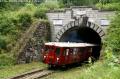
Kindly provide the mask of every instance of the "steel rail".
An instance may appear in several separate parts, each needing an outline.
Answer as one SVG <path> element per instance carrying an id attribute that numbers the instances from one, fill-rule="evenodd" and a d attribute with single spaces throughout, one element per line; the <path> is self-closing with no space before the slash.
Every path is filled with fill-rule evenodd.
<path id="1" fill-rule="evenodd" d="M 41 70 L 36 70 L 31 72 L 25 73 L 14 77 L 8 78 L 11 79 L 38 79 L 39 77 L 39 79 L 47 76 L 53 73 L 54 71 L 49 70 L 45 69 L 39 69 Z"/>

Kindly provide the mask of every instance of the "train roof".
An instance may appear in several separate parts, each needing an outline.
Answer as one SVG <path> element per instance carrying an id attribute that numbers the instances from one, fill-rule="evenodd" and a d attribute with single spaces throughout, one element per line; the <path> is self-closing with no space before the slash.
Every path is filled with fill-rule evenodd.
<path id="1" fill-rule="evenodd" d="M 96 46 L 98 45 L 87 43 L 79 43 L 67 42 L 47 42 L 49 43 L 45 43 L 45 45 L 51 46 L 64 47 L 89 47 Z"/>

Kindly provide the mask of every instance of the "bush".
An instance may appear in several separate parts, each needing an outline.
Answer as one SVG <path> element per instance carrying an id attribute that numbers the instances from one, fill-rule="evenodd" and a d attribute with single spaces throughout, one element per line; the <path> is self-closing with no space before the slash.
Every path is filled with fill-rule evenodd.
<path id="1" fill-rule="evenodd" d="M 33 15 L 34 11 L 36 10 L 36 6 L 35 5 L 31 3 L 27 3 L 24 7 L 19 10 L 21 14 L 22 13 L 27 13 L 31 15 Z"/>
<path id="2" fill-rule="evenodd" d="M 26 10 L 34 11 L 36 7 L 34 6 L 36 5 L 30 4 L 26 4 L 25 9 L 26 7 Z"/>
<path id="3" fill-rule="evenodd" d="M 108 34 L 106 36 L 106 40 L 105 42 L 108 48 L 109 46 L 111 48 L 113 53 L 116 55 L 120 55 L 120 13 L 118 13 L 116 17 L 112 20 L 110 27 L 108 29 Z"/>
<path id="4" fill-rule="evenodd" d="M 0 35 L 0 52 L 1 54 L 3 50 L 4 52 L 5 53 L 11 50 L 12 48 L 11 46 L 10 48 L 10 44 L 12 46 L 11 44 L 15 42 L 15 37 L 17 36 L 12 35 L 8 34 L 10 35 Z"/>
<path id="5" fill-rule="evenodd" d="M 11 18 L 8 18 L 8 17 L 4 15 L 0 15 L 0 33 L 5 35 L 9 33 L 12 33 L 15 28 L 15 27 L 14 23 L 13 23 Z"/>
<path id="6" fill-rule="evenodd" d="M 7 45 L 6 38 L 0 35 L 0 49 L 6 49 Z"/>
<path id="7" fill-rule="evenodd" d="M 46 11 L 49 9 L 45 8 L 41 8 L 37 10 L 36 10 L 34 14 L 34 17 L 44 19 L 46 19 Z"/>
<path id="8" fill-rule="evenodd" d="M 58 2 L 54 1 L 50 1 L 42 3 L 41 3 L 39 7 L 40 8 L 46 8 L 50 10 L 58 9 L 60 7 Z"/>
<path id="9" fill-rule="evenodd" d="M 3 66 L 8 66 L 16 64 L 15 63 L 15 61 L 13 57 L 7 54 L 1 54 L 0 57 L 0 68 L 5 67 Z"/>
<path id="10" fill-rule="evenodd" d="M 19 17 L 19 22 L 23 29 L 24 28 L 29 27 L 32 23 L 32 18 L 30 14 L 24 13 L 22 14 L 20 14 Z"/>
<path id="11" fill-rule="evenodd" d="M 101 3 L 97 3 L 96 6 L 99 10 L 103 9 L 103 4 Z"/>
<path id="12" fill-rule="evenodd" d="M 60 7 L 58 2 L 54 1 L 49 1 L 47 2 L 41 3 L 37 8 L 37 9 L 34 14 L 34 17 L 44 19 L 46 19 L 46 13 L 48 10 L 52 10 L 57 9 Z"/>
<path id="13" fill-rule="evenodd" d="M 120 10 L 119 6 L 120 4 L 120 3 L 109 3 L 105 4 L 99 3 L 95 5 L 97 6 L 96 7 L 100 10 L 111 10 L 109 11 L 113 10 L 111 11 L 116 10 Z"/>

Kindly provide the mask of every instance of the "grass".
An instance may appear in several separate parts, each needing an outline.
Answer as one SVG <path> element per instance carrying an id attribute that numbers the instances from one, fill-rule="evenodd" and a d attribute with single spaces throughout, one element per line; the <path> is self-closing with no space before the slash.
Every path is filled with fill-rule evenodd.
<path id="1" fill-rule="evenodd" d="M 43 79 L 119 79 L 120 77 L 120 65 L 114 66 L 107 63 L 106 63 L 105 59 L 104 61 L 99 61 L 94 64 L 84 64 L 84 65 L 73 68 L 71 68 L 67 70 L 56 70 L 57 72 L 49 76 L 48 76 L 45 78 Z M 13 76 L 21 74 L 35 69 L 42 69 L 48 66 L 40 62 L 38 63 L 39 62 L 34 62 L 29 64 L 24 64 L 12 66 L 7 67 L 3 69 L 0 69 L 0 79 L 4 79 L 9 78 Z"/>
<path id="2" fill-rule="evenodd" d="M 4 79 L 12 77 L 16 75 L 18 75 L 32 70 L 37 69 L 42 69 L 48 66 L 40 62 L 39 63 L 37 62 L 32 62 L 34 63 L 26 64 L 22 64 L 13 66 L 7 67 L 3 69 L 0 69 L 0 79 Z"/>
<path id="3" fill-rule="evenodd" d="M 46 77 L 46 79 L 119 79 L 120 77 L 119 73 L 120 75 L 120 66 L 114 67 L 109 66 L 107 65 L 103 62 L 97 62 L 93 65 L 85 65 L 78 67 L 74 68 L 64 71 L 59 71 L 56 73 L 50 76 Z"/>

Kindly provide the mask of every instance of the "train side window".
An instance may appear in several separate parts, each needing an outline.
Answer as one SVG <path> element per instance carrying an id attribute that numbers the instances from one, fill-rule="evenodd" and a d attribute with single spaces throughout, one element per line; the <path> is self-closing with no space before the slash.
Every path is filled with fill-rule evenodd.
<path id="1" fill-rule="evenodd" d="M 67 55 L 66 54 L 66 48 L 64 48 L 63 51 L 63 56 Z"/>
<path id="2" fill-rule="evenodd" d="M 47 45 L 44 49 L 46 52 L 48 49 Z"/>
<path id="3" fill-rule="evenodd" d="M 64 49 L 63 52 L 63 56 L 67 55 L 66 54 L 66 49 Z"/>
<path id="4" fill-rule="evenodd" d="M 88 52 L 92 52 L 92 48 L 88 48 Z"/>
<path id="5" fill-rule="evenodd" d="M 49 50 L 49 46 L 45 46 L 44 52 L 45 51 L 47 54 Z"/>
<path id="6" fill-rule="evenodd" d="M 78 49 L 77 48 L 73 48 L 73 53 L 74 55 L 77 54 Z"/>
<path id="7" fill-rule="evenodd" d="M 79 48 L 79 52 L 82 53 L 84 52 L 85 48 Z"/>
<path id="8" fill-rule="evenodd" d="M 68 57 L 69 51 L 69 49 L 66 49 L 66 54 Z"/>
<path id="9" fill-rule="evenodd" d="M 55 50 L 57 56 L 58 55 L 60 54 L 60 48 L 56 48 L 56 52 Z"/>
<path id="10" fill-rule="evenodd" d="M 62 53 L 64 57 L 66 53 L 66 49 L 64 47 L 62 51 L 64 52 Z"/>
<path id="11" fill-rule="evenodd" d="M 54 49 L 54 47 L 52 46 L 48 48 L 50 49 L 48 50 L 53 51 Z"/>
<path id="12" fill-rule="evenodd" d="M 73 53 L 73 48 L 70 48 L 69 53 L 70 54 L 72 55 Z"/>

